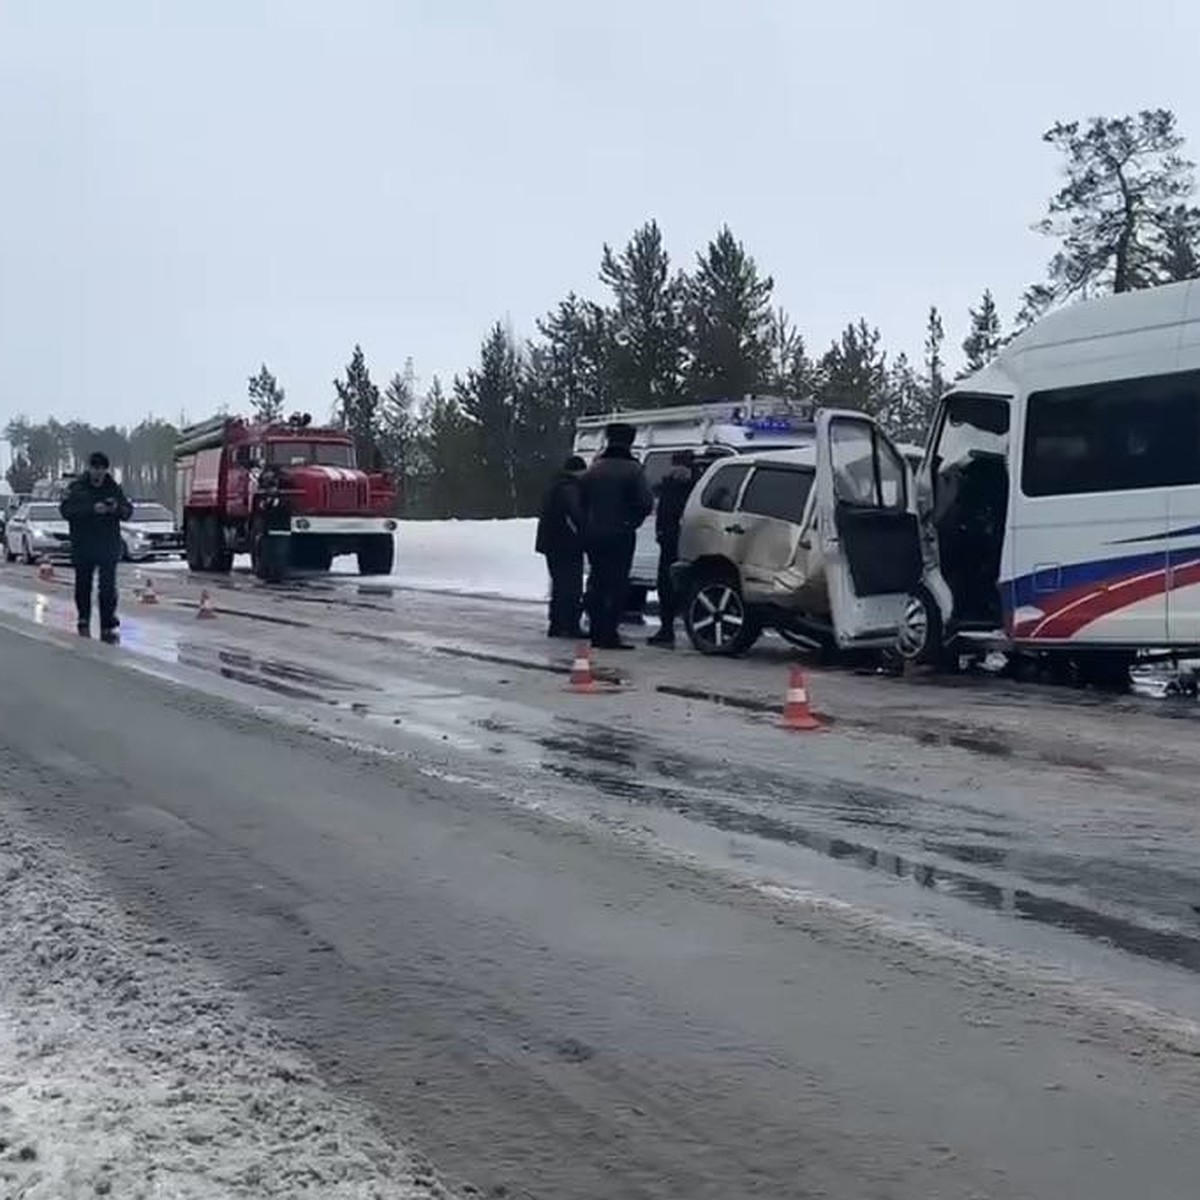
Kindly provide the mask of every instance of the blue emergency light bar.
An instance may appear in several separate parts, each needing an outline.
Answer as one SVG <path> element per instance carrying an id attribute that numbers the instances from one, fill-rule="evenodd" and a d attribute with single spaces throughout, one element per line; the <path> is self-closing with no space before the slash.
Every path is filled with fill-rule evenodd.
<path id="1" fill-rule="evenodd" d="M 752 432 L 774 432 L 783 433 L 794 432 L 812 423 L 784 417 L 743 418 L 740 414 L 736 414 L 732 423 Z"/>

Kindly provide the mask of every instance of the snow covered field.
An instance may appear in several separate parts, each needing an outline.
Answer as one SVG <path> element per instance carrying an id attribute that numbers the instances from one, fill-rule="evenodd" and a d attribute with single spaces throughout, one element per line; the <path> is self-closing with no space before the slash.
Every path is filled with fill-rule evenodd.
<path id="1" fill-rule="evenodd" d="M 394 575 L 396 583 L 423 590 L 450 591 L 460 594 L 493 596 L 538 602 L 547 595 L 547 578 L 544 558 L 534 552 L 536 518 L 487 521 L 451 520 L 402 522 L 398 531 Z M 356 573 L 355 559 L 345 556 L 335 562 L 334 571 Z"/>
<path id="2" fill-rule="evenodd" d="M 0 1030 L 0 1195 L 7 1200 L 52 1200 L 107 1195 L 134 1200 L 223 1200 L 228 1197 L 320 1197 L 324 1200 L 432 1200 L 447 1194 L 431 1173 L 388 1142 L 366 1113 L 327 1090 L 310 1064 L 283 1046 L 215 978 L 180 949 L 132 924 L 80 863 L 21 828 L 9 800 L 0 795 Z"/>
<path id="3" fill-rule="evenodd" d="M 401 521 L 397 532 L 395 564 L 391 577 L 398 586 L 465 595 L 495 597 L 541 603 L 547 596 L 548 586 L 545 560 L 534 552 L 536 518 L 499 520 L 453 520 Z M 334 560 L 333 573 L 357 575 L 356 559 L 348 555 Z M 186 564 L 177 559 L 154 565 L 155 569 L 184 570 Z M 235 567 L 249 571 L 251 563 L 248 554 L 237 557 Z"/>

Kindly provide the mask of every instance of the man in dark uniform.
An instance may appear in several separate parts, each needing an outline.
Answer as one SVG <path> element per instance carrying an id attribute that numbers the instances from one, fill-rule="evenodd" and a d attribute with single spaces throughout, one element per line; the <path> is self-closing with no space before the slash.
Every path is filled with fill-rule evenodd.
<path id="1" fill-rule="evenodd" d="M 118 634 L 116 570 L 123 549 L 119 523 L 131 519 L 133 510 L 121 487 L 111 475 L 107 456 L 98 451 L 90 455 L 87 471 L 71 483 L 60 505 L 61 516 L 69 523 L 72 557 L 75 570 L 75 596 L 79 635 L 89 637 L 94 575 L 99 574 L 100 633 L 103 641 L 116 642 Z"/>
<path id="2" fill-rule="evenodd" d="M 619 624 L 627 596 L 637 530 L 653 509 L 653 500 L 640 463 L 633 457 L 632 448 L 636 432 L 633 426 L 619 423 L 606 427 L 606 446 L 582 480 L 585 520 L 585 546 L 590 564 L 586 605 L 591 625 L 592 646 L 608 649 L 632 649 L 619 639 Z"/>
<path id="3" fill-rule="evenodd" d="M 695 460 L 692 450 L 681 450 L 672 454 L 672 467 L 654 489 L 656 496 L 656 536 L 659 547 L 657 581 L 660 627 L 656 634 L 647 640 L 649 645 L 673 649 L 675 642 L 674 626 L 677 614 L 678 599 L 671 575 L 671 568 L 678 557 L 681 524 L 684 511 L 696 478 L 694 472 Z"/>
<path id="4" fill-rule="evenodd" d="M 552 638 L 577 638 L 581 636 L 580 625 L 584 567 L 584 522 L 581 478 L 587 466 L 582 458 L 571 456 L 546 491 L 538 523 L 535 550 L 546 558 L 551 581 L 548 636 Z"/>

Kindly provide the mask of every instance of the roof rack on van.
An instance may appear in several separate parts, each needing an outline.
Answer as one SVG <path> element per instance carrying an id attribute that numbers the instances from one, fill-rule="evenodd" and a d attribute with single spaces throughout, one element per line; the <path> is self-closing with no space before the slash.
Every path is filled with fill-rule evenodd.
<path id="1" fill-rule="evenodd" d="M 816 404 L 811 400 L 756 394 L 749 394 L 739 400 L 722 399 L 701 403 L 646 409 L 619 409 L 611 413 L 582 416 L 575 422 L 578 431 L 603 429 L 608 423 L 619 422 L 634 425 L 655 425 L 674 422 L 702 422 L 740 424 L 774 418 L 792 417 L 811 422 L 815 414 Z"/>

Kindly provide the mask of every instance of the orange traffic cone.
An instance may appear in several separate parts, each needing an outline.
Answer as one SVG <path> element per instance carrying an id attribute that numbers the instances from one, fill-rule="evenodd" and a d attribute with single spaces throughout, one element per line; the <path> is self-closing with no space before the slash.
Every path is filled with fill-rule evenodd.
<path id="1" fill-rule="evenodd" d="M 781 727 L 789 730 L 800 731 L 815 731 L 823 728 L 822 724 L 810 710 L 805 679 L 802 669 L 794 665 L 790 671 L 789 683 L 784 706 Z"/>
<path id="2" fill-rule="evenodd" d="M 55 574 L 53 565 L 48 558 L 42 558 L 39 563 L 37 573 L 37 578 L 42 581 L 50 582 L 55 580 Z"/>
<path id="3" fill-rule="evenodd" d="M 577 693 L 594 693 L 597 689 L 597 684 L 592 672 L 591 649 L 587 644 L 580 644 L 576 651 L 571 670 L 569 684 L 569 690 Z"/>
<path id="4" fill-rule="evenodd" d="M 156 604 L 160 601 L 154 585 L 153 579 L 147 578 L 139 594 L 139 601 L 143 604 Z"/>
<path id="5" fill-rule="evenodd" d="M 197 614 L 197 619 L 214 619 L 217 614 L 212 598 L 208 590 L 204 589 L 201 593 L 199 608 Z"/>

